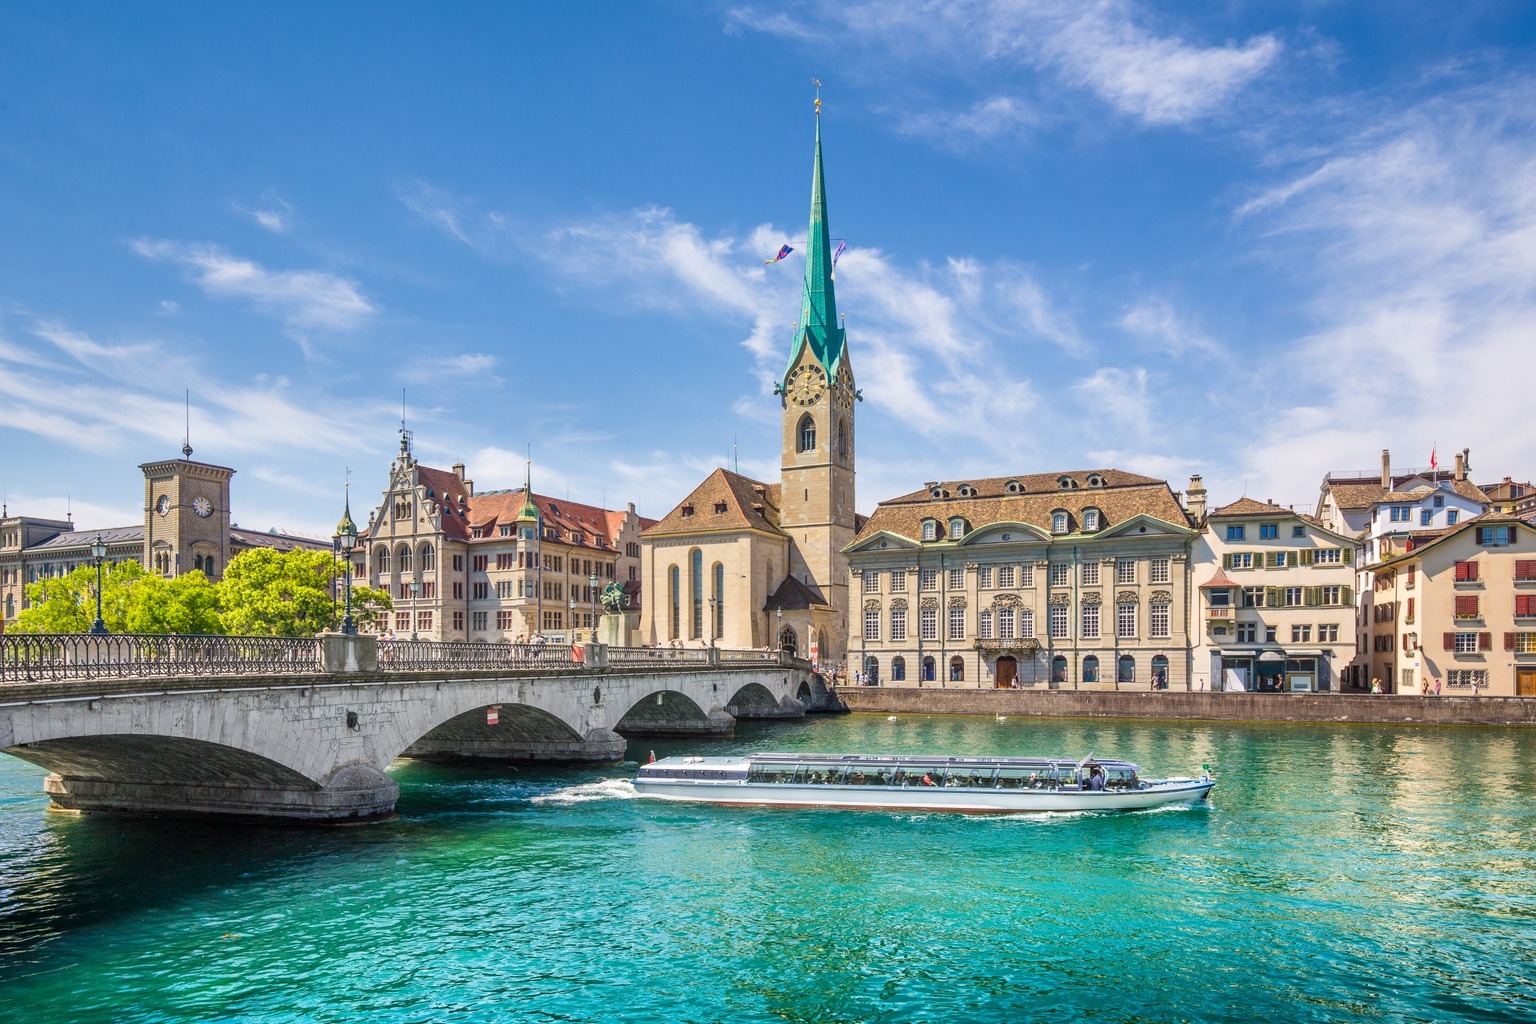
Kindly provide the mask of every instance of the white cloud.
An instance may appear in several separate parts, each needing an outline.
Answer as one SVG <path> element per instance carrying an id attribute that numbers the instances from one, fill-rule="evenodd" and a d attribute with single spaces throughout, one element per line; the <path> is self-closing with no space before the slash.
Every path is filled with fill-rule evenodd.
<path id="1" fill-rule="evenodd" d="M 1536 322 L 1536 81 L 1523 79 L 1442 96 L 1356 135 L 1242 207 L 1240 218 L 1270 232 L 1278 260 L 1293 259 L 1315 291 L 1309 308 L 1317 326 L 1275 368 L 1290 385 L 1276 391 L 1249 465 L 1249 476 L 1274 480 L 1276 491 L 1314 495 L 1324 469 L 1372 465 L 1380 448 L 1392 448 L 1398 463 L 1424 464 L 1435 441 L 1442 451 L 1473 447 L 1474 478 L 1530 477 L 1536 422 L 1522 413 L 1536 387 L 1531 325 Z"/>
<path id="2" fill-rule="evenodd" d="M 349 331 L 364 323 L 376 312 L 355 281 L 322 271 L 272 271 L 253 261 L 231 255 L 217 245 L 142 239 L 133 242 L 133 250 L 144 258 L 175 263 L 185 268 L 193 282 L 212 298 L 243 300 L 261 311 L 279 318 L 292 334 L 316 330 Z"/>
<path id="3" fill-rule="evenodd" d="M 1284 45 L 1272 34 L 1257 35 L 1245 41 L 1206 45 L 1145 27 L 1151 18 L 1131 0 L 963 0 L 941 4 L 925 0 L 868 0 L 864 3 L 823 8 L 804 5 L 792 9 L 743 7 L 731 11 L 726 22 L 731 30 L 753 29 L 808 45 L 836 46 L 841 59 L 858 59 L 861 74 L 909 86 L 915 72 L 937 70 L 990 92 L 964 114 L 945 116 L 926 111 L 899 115 L 904 130 L 991 137 L 1039 124 L 1038 105 L 1018 93 L 1033 86 L 1019 81 L 1021 69 L 1050 76 L 1057 84 L 1093 93 L 1120 114 L 1153 125 L 1186 124 L 1218 113 L 1278 60 Z"/>
<path id="4" fill-rule="evenodd" d="M 259 226 L 275 234 L 286 235 L 292 230 L 296 218 L 295 207 L 273 189 L 267 189 L 259 198 L 259 205 L 251 208 L 236 205 L 236 209 L 250 217 Z"/>
<path id="5" fill-rule="evenodd" d="M 1220 346 L 1179 315 L 1167 300 L 1153 298 L 1141 301 L 1129 308 L 1119 321 L 1119 326 L 1149 346 L 1174 357 L 1193 353 L 1217 355 L 1223 351 Z"/>

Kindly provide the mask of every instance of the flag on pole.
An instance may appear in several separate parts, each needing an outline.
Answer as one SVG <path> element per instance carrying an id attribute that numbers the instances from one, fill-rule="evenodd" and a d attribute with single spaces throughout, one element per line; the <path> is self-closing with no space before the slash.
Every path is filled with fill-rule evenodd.
<path id="1" fill-rule="evenodd" d="M 776 263 L 782 260 L 794 250 L 790 245 L 783 245 L 776 256 L 764 261 L 765 265 Z"/>
<path id="2" fill-rule="evenodd" d="M 1436 469 L 1438 464 L 1437 455 L 1437 446 L 1432 448 L 1430 460 L 1430 470 Z"/>
<path id="3" fill-rule="evenodd" d="M 835 281 L 835 268 L 838 260 L 846 248 L 846 241 L 840 239 L 833 254 L 832 259 L 831 271 L 830 275 Z"/>

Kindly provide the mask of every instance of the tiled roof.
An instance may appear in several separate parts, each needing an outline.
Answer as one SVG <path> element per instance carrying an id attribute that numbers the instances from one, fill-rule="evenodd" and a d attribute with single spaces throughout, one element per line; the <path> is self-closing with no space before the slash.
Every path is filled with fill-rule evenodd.
<path id="1" fill-rule="evenodd" d="M 263 531 L 233 527 L 230 531 L 232 547 L 266 548 L 283 552 L 301 549 L 312 550 L 330 550 L 333 544 L 330 540 L 280 533 L 275 530 Z"/>
<path id="2" fill-rule="evenodd" d="M 823 595 L 816 589 L 801 582 L 792 576 L 787 576 L 765 605 L 764 611 L 786 610 L 804 610 L 816 606 L 823 606 L 827 603 Z"/>
<path id="3" fill-rule="evenodd" d="M 1229 578 L 1220 567 L 1217 567 L 1214 574 L 1211 579 L 1200 585 L 1198 589 L 1221 588 L 1229 588 L 1237 585 L 1234 581 Z"/>
<path id="4" fill-rule="evenodd" d="M 682 535 L 740 530 L 754 530 L 782 535 L 779 525 L 779 485 L 769 485 L 723 469 L 716 469 L 668 514 L 645 530 L 646 536 Z"/>
<path id="5" fill-rule="evenodd" d="M 27 553 L 88 547 L 99 535 L 106 544 L 138 543 L 142 544 L 144 537 L 144 525 L 138 524 L 132 526 L 109 528 L 97 530 L 78 530 L 64 533 L 27 548 Z"/>
<path id="6" fill-rule="evenodd" d="M 1430 491 L 1425 490 L 1413 491 L 1388 490 L 1382 487 L 1379 479 L 1351 478 L 1325 482 L 1325 488 L 1333 494 L 1336 506 L 1341 509 L 1357 510 L 1367 508 L 1379 502 L 1416 501 Z M 1430 478 L 1442 483 L 1449 483 L 1456 494 L 1475 502 L 1486 504 L 1491 500 L 1483 490 L 1469 480 L 1453 480 L 1451 473 L 1437 474 Z M 1396 477 L 1392 480 L 1395 488 L 1409 480 L 1426 476 L 1424 473 L 1411 476 Z"/>
<path id="7" fill-rule="evenodd" d="M 1081 512 L 1089 507 L 1098 509 L 1101 516 L 1100 533 L 1141 514 L 1181 527 L 1189 527 L 1188 517 L 1165 481 L 1111 469 L 1064 474 L 1056 473 L 962 481 L 977 490 L 977 497 L 957 497 L 959 483 L 939 485 L 952 496 L 934 499 L 929 488 L 880 503 L 858 532 L 854 544 L 882 531 L 920 541 L 922 520 L 933 517 L 943 523 L 954 516 L 964 518 L 973 530 L 997 522 L 1018 522 L 1034 526 L 1050 534 L 1052 514 L 1059 509 L 1068 511 L 1070 531 L 1081 529 Z M 1056 480 L 1065 474 L 1084 481 L 1090 472 L 1100 474 L 1107 486 L 1062 490 L 1055 487 Z M 1017 481 L 1025 487 L 1023 493 L 1008 493 L 1005 488 L 1010 481 Z M 1049 480 L 1052 489 L 1033 489 Z"/>
<path id="8" fill-rule="evenodd" d="M 970 500 L 992 497 L 1013 496 L 1015 492 L 1009 490 L 1009 484 L 1017 484 L 1017 493 L 1031 494 L 1050 493 L 1055 494 L 1096 493 L 1102 489 L 1135 485 L 1167 485 L 1162 480 L 1114 469 L 1086 469 L 1049 473 L 1026 474 L 1004 477 L 960 479 L 927 485 L 922 489 L 890 500 L 894 502 L 930 499 L 933 489 L 947 490 L 951 497 L 957 497 L 962 487 L 971 487 L 976 493 Z M 1095 476 L 1103 481 L 1102 487 L 1090 486 L 1089 480 Z M 1060 481 L 1064 478 L 1074 481 L 1076 485 L 1063 488 Z"/>
<path id="9" fill-rule="evenodd" d="M 1269 515 L 1276 516 L 1299 516 L 1294 510 L 1276 505 L 1269 502 L 1244 497 L 1210 513 L 1207 518 Z"/>
<path id="10" fill-rule="evenodd" d="M 1437 546 L 1476 526 L 1508 524 L 1536 528 L 1536 514 L 1531 513 L 1515 514 L 1486 513 L 1464 520 L 1456 526 L 1437 531 L 1430 531 L 1433 535 L 1421 543 L 1416 542 L 1411 550 L 1385 560 L 1379 564 L 1378 568 L 1393 566 L 1408 559 L 1420 557 L 1427 549 Z"/>

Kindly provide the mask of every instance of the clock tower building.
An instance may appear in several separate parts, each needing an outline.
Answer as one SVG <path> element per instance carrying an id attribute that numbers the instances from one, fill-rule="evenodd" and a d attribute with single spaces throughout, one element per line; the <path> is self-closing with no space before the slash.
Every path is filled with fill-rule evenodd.
<path id="1" fill-rule="evenodd" d="M 145 509 L 143 565 L 164 577 L 173 577 L 195 569 L 203 571 L 210 580 L 219 580 L 231 557 L 230 482 L 235 470 L 191 460 L 192 448 L 183 446 L 183 458 L 140 465 L 145 481 Z"/>
<path id="2" fill-rule="evenodd" d="M 819 661 L 842 661 L 846 655 L 850 608 L 848 562 L 842 551 L 856 536 L 854 408 L 861 397 L 856 388 L 843 327 L 837 314 L 833 274 L 834 254 L 827 215 L 818 99 L 813 181 L 802 305 L 784 375 L 777 389 L 782 399 L 782 438 L 780 527 L 790 538 L 789 575 L 821 598 L 822 609 L 812 608 L 811 637 L 827 650 L 818 651 Z"/>

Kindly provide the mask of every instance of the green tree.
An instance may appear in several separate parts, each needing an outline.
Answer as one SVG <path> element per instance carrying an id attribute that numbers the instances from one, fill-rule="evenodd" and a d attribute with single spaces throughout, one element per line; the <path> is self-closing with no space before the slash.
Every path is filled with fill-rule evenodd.
<path id="1" fill-rule="evenodd" d="M 200 571 L 195 570 L 170 579 L 148 574 L 133 587 L 126 609 L 125 620 L 126 631 L 136 633 L 214 634 L 223 632 L 217 587 Z"/>
<path id="2" fill-rule="evenodd" d="M 89 631 L 96 614 L 96 567 L 92 564 L 78 567 L 66 576 L 43 579 L 27 586 L 26 591 L 29 607 L 21 611 L 9 630 L 30 633 L 83 633 Z M 140 562 L 128 561 L 103 566 L 102 611 L 105 624 L 110 632 L 126 632 L 128 611 L 135 599 L 135 592 L 149 577 Z"/>
<path id="3" fill-rule="evenodd" d="M 219 603 L 225 632 L 234 635 L 307 636 L 338 628 L 342 614 L 334 596 L 333 579 L 339 588 L 338 564 L 329 552 L 300 549 L 286 552 L 260 548 L 245 551 L 231 561 L 218 587 Z M 372 623 L 391 606 L 386 593 L 362 586 L 354 591 L 353 612 L 361 623 Z"/>

